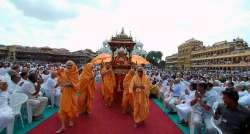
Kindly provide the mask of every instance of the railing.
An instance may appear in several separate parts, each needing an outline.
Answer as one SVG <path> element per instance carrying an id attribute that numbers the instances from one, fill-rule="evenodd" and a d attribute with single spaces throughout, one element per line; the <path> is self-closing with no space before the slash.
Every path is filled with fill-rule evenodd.
<path id="1" fill-rule="evenodd" d="M 250 63 L 238 63 L 234 64 L 206 64 L 194 65 L 190 65 L 193 67 L 246 67 L 250 66 Z"/>

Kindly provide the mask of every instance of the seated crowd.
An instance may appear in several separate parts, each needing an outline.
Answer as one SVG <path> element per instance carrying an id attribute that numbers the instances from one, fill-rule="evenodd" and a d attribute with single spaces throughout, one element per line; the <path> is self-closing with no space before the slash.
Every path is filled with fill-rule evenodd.
<path id="1" fill-rule="evenodd" d="M 13 108 L 9 104 L 10 99 L 14 99 L 9 97 L 10 95 L 15 94 L 25 94 L 27 97 L 26 105 L 23 104 L 22 107 L 25 110 L 21 110 L 21 113 L 31 117 L 31 119 L 29 122 L 33 120 L 35 121 L 43 118 L 42 114 L 48 103 L 50 107 L 59 106 L 60 91 L 60 87 L 58 87 L 57 82 L 57 77 L 55 73 L 57 66 L 50 65 L 44 66 L 27 64 L 23 65 L 15 64 L 11 65 L 10 63 L 2 63 L 1 61 L 0 66 L 0 131 L 8 126 L 14 119 Z M 30 107 L 30 112 L 27 111 Z"/>
<path id="2" fill-rule="evenodd" d="M 250 82 L 247 76 L 237 75 L 224 75 L 223 72 L 208 72 L 204 73 L 200 72 L 161 72 L 157 70 L 152 71 L 148 71 L 148 75 L 149 75 L 152 82 L 156 81 L 158 83 L 160 98 L 164 104 L 166 108 L 170 110 L 169 114 L 177 114 L 179 118 L 179 123 L 188 127 L 190 127 L 190 133 L 200 133 L 204 132 L 213 134 L 217 133 L 221 131 L 226 134 L 231 134 L 237 133 L 241 134 L 246 133 L 250 133 L 250 87 Z M 220 129 L 218 131 L 216 127 Z"/>

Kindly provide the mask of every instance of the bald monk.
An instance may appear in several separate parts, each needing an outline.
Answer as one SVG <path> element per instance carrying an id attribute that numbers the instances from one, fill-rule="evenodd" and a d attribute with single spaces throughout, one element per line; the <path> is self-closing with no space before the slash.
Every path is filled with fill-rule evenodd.
<path id="1" fill-rule="evenodd" d="M 139 125 L 143 124 L 147 117 L 148 117 L 149 111 L 149 90 L 150 82 L 144 72 L 142 67 L 138 67 L 137 72 L 133 78 L 132 79 L 130 84 L 129 91 L 132 94 L 133 98 L 133 115 L 134 123 L 135 121 L 134 127 L 138 127 Z"/>
<path id="2" fill-rule="evenodd" d="M 112 105 L 112 103 L 114 99 L 113 93 L 114 95 L 114 91 L 116 80 L 115 82 L 115 77 L 114 73 L 110 64 L 105 64 L 103 69 L 102 70 L 101 74 L 103 79 L 102 82 L 103 80 L 103 90 L 105 105 L 109 106 L 110 108 Z"/>
<path id="3" fill-rule="evenodd" d="M 79 89 L 80 95 L 78 99 L 78 101 L 80 113 L 86 114 L 90 114 L 92 109 L 93 102 L 95 91 L 96 90 L 95 87 L 96 83 L 95 82 L 95 76 L 93 72 L 93 64 L 91 63 L 87 63 L 84 67 L 84 68 L 80 76 L 79 83 Z"/>
<path id="4" fill-rule="evenodd" d="M 66 68 L 64 69 L 60 69 L 57 71 L 58 77 L 58 83 L 61 88 L 61 94 L 60 103 L 59 116 L 61 120 L 61 128 L 60 128 L 55 132 L 57 133 L 61 133 L 64 131 L 65 131 L 66 126 L 65 125 L 66 121 L 69 121 L 69 126 L 74 126 L 74 124 L 73 119 L 78 116 L 77 98 L 76 94 L 78 89 L 78 71 L 77 67 L 73 61 L 67 61 L 66 64 Z"/>
<path id="5" fill-rule="evenodd" d="M 123 114 L 127 113 L 132 112 L 133 108 L 133 100 L 132 95 L 133 94 L 129 93 L 129 87 L 132 79 L 135 73 L 135 68 L 131 68 L 127 74 L 126 75 L 123 81 L 123 89 L 124 87 L 123 92 L 122 104 L 123 112 L 122 112 Z"/>

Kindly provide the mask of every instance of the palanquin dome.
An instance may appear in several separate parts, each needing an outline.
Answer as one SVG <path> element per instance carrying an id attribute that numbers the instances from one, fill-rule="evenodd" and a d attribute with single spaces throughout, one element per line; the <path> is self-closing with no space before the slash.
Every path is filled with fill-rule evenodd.
<path id="1" fill-rule="evenodd" d="M 135 55 L 139 55 L 143 57 L 146 57 L 147 53 L 143 48 L 144 44 L 141 42 L 134 40 L 132 36 L 131 35 L 127 35 L 124 30 L 123 27 L 120 34 L 116 34 L 116 36 L 112 36 L 110 40 L 107 40 L 103 41 L 103 45 L 102 46 L 97 52 L 98 54 L 105 53 L 111 54 L 112 52 L 109 47 L 109 45 L 110 41 L 117 42 L 117 43 L 121 42 L 125 42 L 129 43 L 134 42 L 135 44 L 133 48 L 132 54 Z"/>

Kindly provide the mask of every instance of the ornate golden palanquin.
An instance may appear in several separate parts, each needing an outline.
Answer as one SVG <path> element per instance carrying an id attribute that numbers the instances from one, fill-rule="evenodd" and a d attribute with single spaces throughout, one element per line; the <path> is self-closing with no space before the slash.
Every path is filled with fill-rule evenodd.
<path id="1" fill-rule="evenodd" d="M 111 38 L 111 39 L 108 43 L 110 48 L 112 52 L 112 59 L 111 64 L 116 76 L 116 82 L 117 88 L 118 90 L 122 90 L 123 80 L 127 72 L 128 72 L 132 65 L 133 64 L 131 60 L 132 56 L 132 52 L 134 47 L 136 43 L 134 42 L 132 37 L 127 35 L 124 33 L 124 29 L 122 29 L 121 33 Z"/>

